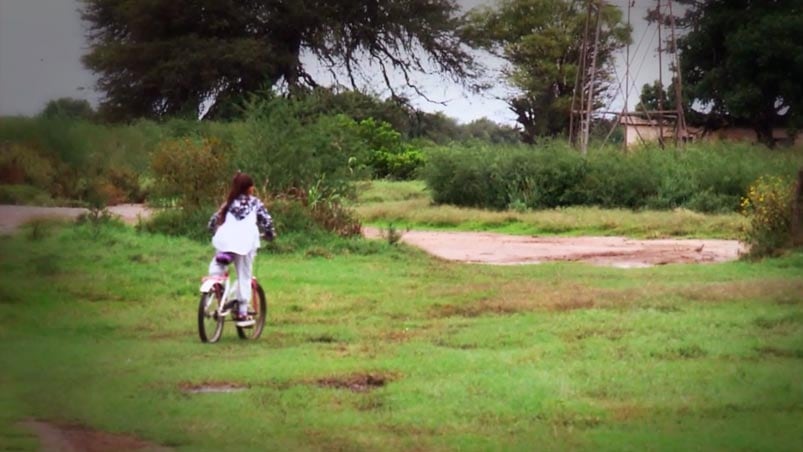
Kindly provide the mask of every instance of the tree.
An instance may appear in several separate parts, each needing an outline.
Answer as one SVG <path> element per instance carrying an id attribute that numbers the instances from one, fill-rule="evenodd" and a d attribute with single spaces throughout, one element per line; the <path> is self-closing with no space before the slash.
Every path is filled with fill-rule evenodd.
<path id="1" fill-rule="evenodd" d="M 95 113 L 92 107 L 88 101 L 83 99 L 63 98 L 59 98 L 48 102 L 40 114 L 40 116 L 50 119 L 55 118 L 85 119 L 90 120 L 94 117 Z"/>
<path id="2" fill-rule="evenodd" d="M 86 66 L 99 75 L 99 88 L 106 94 L 101 106 L 103 112 L 114 119 L 145 117 L 159 118 L 169 115 L 197 115 L 204 102 L 211 102 L 211 114 L 223 115 L 228 105 L 257 90 L 282 84 L 290 92 L 320 85 L 307 69 L 304 57 L 308 56 L 333 73 L 342 69 L 355 90 L 358 77 L 370 65 L 375 65 L 393 94 L 392 73 L 400 75 L 406 87 L 423 94 L 413 80 L 413 73 L 432 69 L 455 80 L 467 80 L 476 74 L 477 69 L 456 31 L 462 21 L 454 15 L 457 7 L 454 0 L 371 0 L 363 2 L 343 0 L 84 0 L 82 16 L 89 26 L 90 51 L 83 59 Z"/>
<path id="3" fill-rule="evenodd" d="M 572 99 L 586 28 L 587 2 L 575 0 L 501 0 L 496 8 L 482 8 L 473 10 L 469 16 L 469 25 L 465 32 L 466 36 L 479 46 L 507 60 L 511 64 L 504 72 L 505 77 L 518 92 L 506 100 L 524 128 L 523 140 L 530 143 L 538 136 L 563 134 L 568 129 Z M 612 60 L 612 53 L 629 41 L 630 31 L 621 21 L 621 13 L 616 7 L 605 4 L 601 11 L 601 27 L 597 50 L 597 79 L 600 83 L 595 86 L 595 95 L 604 92 L 612 79 L 612 70 L 608 65 Z"/>
<path id="4" fill-rule="evenodd" d="M 773 147 L 772 129 L 780 125 L 799 127 L 803 121 L 803 53 L 803 42 L 800 38 L 800 32 L 803 28 L 803 2 L 796 0 L 708 0 L 699 4 L 688 34 L 679 40 L 680 62 L 685 87 L 691 98 L 710 108 L 712 114 L 751 124 L 761 142 Z"/>
<path id="5" fill-rule="evenodd" d="M 508 125 L 497 123 L 487 118 L 483 117 L 475 120 L 463 126 L 462 125 L 464 139 L 473 139 L 498 144 L 510 144 L 520 142 L 520 131 L 517 129 Z"/>
<path id="6" fill-rule="evenodd" d="M 636 105 L 635 110 L 639 112 L 651 112 L 659 110 L 659 105 L 662 105 L 663 110 L 674 110 L 676 107 L 676 97 L 674 93 L 675 86 L 674 81 L 664 90 L 660 82 L 656 80 L 651 84 L 643 84 L 640 96 L 640 102 Z"/>

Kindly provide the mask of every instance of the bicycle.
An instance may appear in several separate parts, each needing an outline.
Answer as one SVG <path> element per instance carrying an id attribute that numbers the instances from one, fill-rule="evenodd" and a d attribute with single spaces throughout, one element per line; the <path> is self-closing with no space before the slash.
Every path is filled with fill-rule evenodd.
<path id="1" fill-rule="evenodd" d="M 198 310 L 198 329 L 201 342 L 215 343 L 220 339 L 226 319 L 230 319 L 234 311 L 238 309 L 237 300 L 232 298 L 235 288 L 227 271 L 222 275 L 211 275 L 203 278 L 200 288 L 201 295 Z M 239 339 L 258 339 L 263 332 L 267 311 L 267 303 L 264 291 L 255 277 L 251 278 L 252 295 L 249 305 L 248 314 L 254 321 L 253 325 L 243 326 L 236 326 Z M 218 263 L 227 268 L 233 261 L 234 257 L 229 253 L 217 253 L 215 257 Z"/>

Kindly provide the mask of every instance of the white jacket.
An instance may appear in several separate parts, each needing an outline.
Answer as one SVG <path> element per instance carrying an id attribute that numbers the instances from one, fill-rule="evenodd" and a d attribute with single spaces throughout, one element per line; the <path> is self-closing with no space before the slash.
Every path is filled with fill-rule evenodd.
<path id="1" fill-rule="evenodd" d="M 213 236 L 212 243 L 216 250 L 220 251 L 231 252 L 242 255 L 246 255 L 260 247 L 260 238 L 259 231 L 256 220 L 256 209 L 252 209 L 246 216 L 239 220 L 231 212 L 227 212 L 225 222 L 219 227 Z"/>

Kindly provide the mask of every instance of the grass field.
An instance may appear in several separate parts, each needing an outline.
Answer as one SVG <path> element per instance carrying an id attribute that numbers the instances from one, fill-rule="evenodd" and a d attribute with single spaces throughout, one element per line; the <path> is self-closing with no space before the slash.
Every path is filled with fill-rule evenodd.
<path id="1" fill-rule="evenodd" d="M 188 240 L 141 234 L 122 226 L 91 227 L 43 223 L 0 241 L 0 450 L 36 450 L 36 439 L 18 425 L 19 420 L 34 418 L 130 434 L 182 450 L 798 450 L 803 442 L 803 252 L 758 262 L 735 262 L 717 265 L 671 265 L 646 269 L 608 269 L 573 263 L 498 267 L 441 262 L 412 249 L 376 242 L 340 240 L 325 245 L 332 253 L 260 254 L 255 271 L 269 295 L 269 319 L 262 340 L 241 342 L 228 324 L 220 344 L 200 344 L 195 327 L 198 284 L 211 255 L 210 247 Z M 231 384 L 248 388 L 241 392 L 192 394 L 185 389 L 206 384 Z"/>
<path id="2" fill-rule="evenodd" d="M 515 234 L 552 235 L 620 235 L 641 238 L 686 237 L 739 239 L 746 223 L 744 217 L 736 213 L 726 214 L 703 214 L 684 209 L 665 211 L 636 211 L 625 209 L 604 209 L 596 207 L 572 207 L 534 211 L 493 211 L 432 204 L 431 197 L 422 181 L 395 182 L 383 181 L 375 181 L 362 183 L 356 210 L 360 218 L 368 224 L 380 227 L 386 227 L 391 224 L 398 228 L 428 229 L 433 230 L 443 229 L 473 231 L 488 231 Z"/>

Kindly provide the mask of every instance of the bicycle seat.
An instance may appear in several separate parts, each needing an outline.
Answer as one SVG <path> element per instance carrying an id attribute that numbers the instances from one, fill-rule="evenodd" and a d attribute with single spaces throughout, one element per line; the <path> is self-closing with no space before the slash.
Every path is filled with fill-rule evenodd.
<path id="1" fill-rule="evenodd" d="M 235 253 L 225 252 L 220 252 L 216 253 L 215 258 L 216 262 L 221 265 L 227 265 L 231 264 L 234 260 L 235 255 L 233 254 Z"/>

